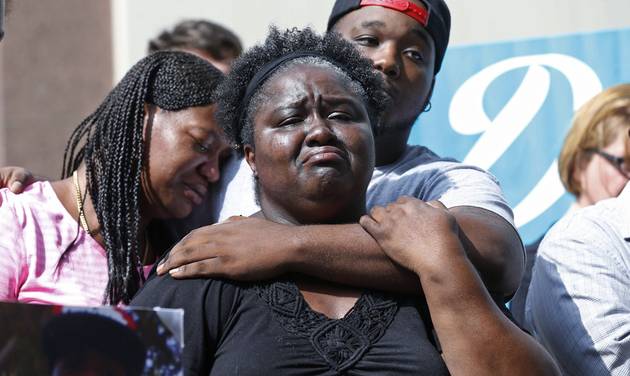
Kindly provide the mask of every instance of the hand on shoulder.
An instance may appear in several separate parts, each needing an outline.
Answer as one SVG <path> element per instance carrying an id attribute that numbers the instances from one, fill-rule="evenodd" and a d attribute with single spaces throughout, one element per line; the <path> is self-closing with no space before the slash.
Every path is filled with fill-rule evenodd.
<path id="1" fill-rule="evenodd" d="M 31 184 L 36 181 L 32 173 L 24 168 L 15 166 L 8 166 L 6 167 L 0 167 L 0 188 L 9 188 L 13 193 L 17 194 L 22 193 L 25 187 Z"/>
<path id="2" fill-rule="evenodd" d="M 401 197 L 397 201 L 386 206 L 373 208 L 369 215 L 363 216 L 359 222 L 362 226 L 379 244 L 385 253 L 399 264 L 419 274 L 427 268 L 436 269 L 455 254 L 465 255 L 459 239 L 459 227 L 453 215 L 438 201 L 425 202 L 411 197 Z"/>

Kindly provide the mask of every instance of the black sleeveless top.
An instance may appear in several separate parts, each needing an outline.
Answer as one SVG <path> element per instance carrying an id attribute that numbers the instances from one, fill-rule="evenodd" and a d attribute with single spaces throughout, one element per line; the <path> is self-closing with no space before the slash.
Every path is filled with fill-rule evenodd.
<path id="1" fill-rule="evenodd" d="M 448 371 L 439 353 L 430 340 L 417 299 L 401 297 L 374 292 L 365 292 L 342 319 L 331 319 L 311 309 L 294 283 L 288 280 L 278 281 L 257 285 L 210 279 L 175 280 L 167 276 L 151 278 L 132 301 L 130 305 L 149 307 L 184 308 L 185 347 L 182 360 L 186 375 L 440 375 L 447 375 Z"/>

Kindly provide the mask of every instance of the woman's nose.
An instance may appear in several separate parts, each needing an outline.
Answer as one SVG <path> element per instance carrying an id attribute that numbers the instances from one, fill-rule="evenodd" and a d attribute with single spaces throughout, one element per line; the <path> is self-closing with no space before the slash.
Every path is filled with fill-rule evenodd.
<path id="1" fill-rule="evenodd" d="M 217 182 L 220 178 L 220 173 L 219 158 L 216 156 L 210 156 L 207 161 L 204 162 L 199 168 L 199 173 L 209 181 L 207 182 L 213 183 Z"/>
<path id="2" fill-rule="evenodd" d="M 326 120 L 319 117 L 313 119 L 312 123 L 307 125 L 305 141 L 308 146 L 313 146 L 330 144 L 336 137 Z"/>

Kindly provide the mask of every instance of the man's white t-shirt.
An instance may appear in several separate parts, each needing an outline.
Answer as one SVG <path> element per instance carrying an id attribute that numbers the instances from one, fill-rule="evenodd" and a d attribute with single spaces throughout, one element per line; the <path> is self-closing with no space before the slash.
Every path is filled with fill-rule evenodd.
<path id="1" fill-rule="evenodd" d="M 504 198 L 498 182 L 493 176 L 481 168 L 461 163 L 449 158 L 441 158 L 426 147 L 408 145 L 402 157 L 392 164 L 376 167 L 369 185 L 367 195 L 367 206 L 368 210 L 377 205 L 382 206 L 395 201 L 399 197 L 405 195 L 415 197 L 424 201 L 439 200 L 448 208 L 459 206 L 470 206 L 482 208 L 496 213 L 514 225 L 513 214 Z M 212 219 L 219 222 L 235 215 L 248 216 L 260 210 L 255 200 L 254 182 L 250 168 L 244 159 L 232 158 L 223 167 L 221 183 L 216 186 L 215 196 L 212 205 Z"/>

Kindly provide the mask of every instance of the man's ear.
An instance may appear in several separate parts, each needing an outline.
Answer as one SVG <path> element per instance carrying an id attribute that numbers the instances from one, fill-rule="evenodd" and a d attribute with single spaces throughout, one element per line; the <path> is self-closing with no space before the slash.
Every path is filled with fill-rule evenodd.
<path id="1" fill-rule="evenodd" d="M 243 146 L 243 148 L 244 156 L 246 161 L 250 167 L 255 178 L 256 176 L 257 178 L 257 171 L 255 159 L 255 151 L 253 146 L 248 144 L 247 144 Z"/>
<path id="2" fill-rule="evenodd" d="M 573 170 L 571 173 L 571 179 L 576 183 L 579 188 L 581 194 L 584 185 L 585 173 L 586 168 L 587 168 L 589 163 L 592 159 L 592 155 L 583 152 L 579 152 L 576 156 Z"/>
<path id="3" fill-rule="evenodd" d="M 435 75 L 432 80 L 430 89 L 428 93 L 424 103 L 422 107 L 423 112 L 425 112 L 429 111 L 430 107 L 430 100 L 431 100 L 435 84 Z"/>

